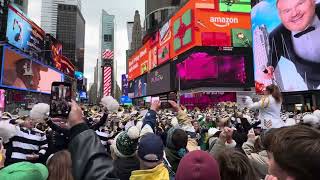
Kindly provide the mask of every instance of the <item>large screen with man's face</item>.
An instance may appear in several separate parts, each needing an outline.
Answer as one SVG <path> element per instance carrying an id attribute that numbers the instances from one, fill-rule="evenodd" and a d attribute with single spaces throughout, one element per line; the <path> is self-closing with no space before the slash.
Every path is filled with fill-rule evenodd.
<path id="1" fill-rule="evenodd" d="M 50 93 L 52 81 L 53 82 L 62 80 L 62 74 L 54 70 L 35 61 L 30 60 L 27 56 L 22 55 L 16 51 L 7 47 L 5 47 L 3 51 L 3 60 L 1 86 L 8 87 L 16 89 L 27 90 L 46 93 Z"/>
<path id="2" fill-rule="evenodd" d="M 320 0 L 264 0 L 254 6 L 251 13 L 252 19 L 253 42 L 256 91 L 260 93 L 269 85 L 273 83 L 278 85 L 283 92 L 300 91 L 313 90 L 320 89 L 320 13 Z"/>

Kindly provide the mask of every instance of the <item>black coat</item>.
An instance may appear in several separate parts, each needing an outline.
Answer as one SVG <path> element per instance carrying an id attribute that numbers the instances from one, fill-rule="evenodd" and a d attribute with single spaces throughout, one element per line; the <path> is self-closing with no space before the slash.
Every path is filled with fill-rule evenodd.
<path id="1" fill-rule="evenodd" d="M 131 175 L 131 172 L 140 169 L 140 165 L 139 161 L 136 157 L 132 157 L 130 158 L 119 158 L 115 160 L 114 159 L 113 165 L 114 167 L 113 172 L 114 176 L 120 179 L 121 180 L 129 180 Z"/>
<path id="2" fill-rule="evenodd" d="M 298 72 L 301 76 L 303 79 L 305 76 L 305 72 L 307 76 L 308 86 L 309 89 L 315 89 L 319 86 L 320 78 L 320 63 L 318 63 L 307 61 L 301 57 L 298 56 L 295 52 L 292 40 L 292 35 L 291 31 L 286 28 L 283 24 L 280 24 L 277 28 L 272 31 L 269 36 L 269 41 L 270 45 L 272 49 L 271 59 L 269 59 L 268 65 L 270 65 L 276 68 L 279 60 L 281 56 L 291 60 L 296 66 Z M 316 4 L 316 13 L 320 20 L 320 4 Z M 281 35 L 282 35 L 284 40 L 287 47 L 288 52 L 282 47 L 284 47 Z"/>

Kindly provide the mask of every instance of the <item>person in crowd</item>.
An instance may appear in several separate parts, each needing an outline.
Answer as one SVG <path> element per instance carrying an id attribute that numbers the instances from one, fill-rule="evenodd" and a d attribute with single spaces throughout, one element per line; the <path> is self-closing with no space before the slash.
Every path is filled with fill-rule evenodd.
<path id="1" fill-rule="evenodd" d="M 140 170 L 133 171 L 131 175 L 130 180 L 169 180 L 169 173 L 166 167 L 163 162 L 164 148 L 163 142 L 162 141 L 160 137 L 152 133 L 148 133 L 141 137 L 137 152 L 138 157 L 140 162 Z"/>
<path id="2" fill-rule="evenodd" d="M 139 160 L 136 155 L 136 150 L 138 145 L 139 135 L 140 134 L 139 129 L 135 126 L 131 126 L 133 127 L 128 128 L 128 130 L 120 133 L 116 136 L 111 146 L 111 155 L 113 159 L 113 173 L 115 177 L 120 179 L 121 180 L 127 180 L 130 178 L 131 174 L 132 171 L 139 170 L 140 166 Z"/>
<path id="3" fill-rule="evenodd" d="M 38 162 L 45 162 L 45 156 L 48 146 L 47 138 L 45 133 L 41 131 L 34 128 L 37 122 L 28 117 L 21 125 L 21 127 L 18 125 L 15 126 L 15 135 L 10 140 L 8 144 L 6 144 L 7 148 L 6 155 L 6 160 L 5 162 L 6 166 L 15 163 L 24 161 L 28 161 L 33 163 Z M 14 123 L 14 120 L 10 122 Z"/>
<path id="4" fill-rule="evenodd" d="M 249 97 L 246 98 L 245 103 L 248 108 L 253 109 L 258 109 L 259 111 L 259 119 L 261 120 L 261 124 L 263 129 L 278 128 L 282 127 L 285 125 L 280 116 L 281 109 L 282 103 L 282 97 L 281 93 L 279 89 L 276 85 L 270 85 L 266 87 L 265 94 L 259 102 L 257 102 L 253 103 L 252 99 Z"/>
<path id="5" fill-rule="evenodd" d="M 188 152 L 187 148 L 188 136 L 186 132 L 181 129 L 173 127 L 168 131 L 167 136 L 167 138 L 165 150 L 166 157 L 173 171 L 176 172 L 180 161 Z"/>
<path id="6" fill-rule="evenodd" d="M 233 133 L 234 130 L 231 128 L 225 127 L 220 133 L 218 129 L 213 129 L 209 130 L 209 134 L 215 134 L 213 135 L 214 139 L 212 140 L 209 139 L 209 147 L 210 147 L 209 151 L 211 155 L 216 156 L 223 152 L 224 150 L 228 149 L 232 148 L 231 149 L 236 147 L 236 142 L 232 139 Z M 219 134 L 219 138 L 216 137 L 217 133 Z M 209 135 L 210 138 L 211 135 Z M 214 132 L 211 132 L 212 131 Z"/>
<path id="7" fill-rule="evenodd" d="M 233 149 L 228 149 L 217 155 L 216 158 L 219 164 L 220 170 L 221 180 L 235 180 L 233 179 L 242 180 L 258 180 L 260 179 L 257 174 L 254 168 L 247 157 L 243 154 L 240 152 Z"/>
<path id="8" fill-rule="evenodd" d="M 49 173 L 48 180 L 73 180 L 72 169 L 72 164 L 71 157 L 70 153 L 66 150 L 64 150 L 56 153 L 47 161 L 47 165 Z"/>
<path id="9" fill-rule="evenodd" d="M 0 179 L 3 180 L 47 180 L 48 176 L 48 171 L 47 167 L 42 164 L 38 163 L 34 164 L 29 162 L 18 162 L 5 167 L 1 169 L 0 170 Z"/>
<path id="10" fill-rule="evenodd" d="M 180 163 L 179 164 L 175 178 L 175 180 L 220 180 L 220 172 L 218 162 L 208 153 L 204 151 L 198 150 L 189 153 L 181 159 Z"/>
<path id="11" fill-rule="evenodd" d="M 282 128 L 275 132 L 271 140 L 271 144 L 268 148 L 269 166 L 269 170 L 270 175 L 269 179 L 288 180 L 313 180 L 320 179 L 320 173 L 319 169 L 320 165 L 320 131 L 314 128 L 306 126 L 297 125 L 289 127 Z"/>

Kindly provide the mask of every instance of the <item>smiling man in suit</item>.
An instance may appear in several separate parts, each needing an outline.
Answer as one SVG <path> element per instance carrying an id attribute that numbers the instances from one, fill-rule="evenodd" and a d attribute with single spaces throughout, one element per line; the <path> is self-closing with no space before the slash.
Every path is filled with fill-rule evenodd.
<path id="1" fill-rule="evenodd" d="M 272 31 L 269 37 L 271 47 L 272 46 L 271 57 L 268 65 L 272 66 L 276 69 L 278 63 L 282 57 L 292 61 L 301 77 L 305 79 L 308 89 L 320 89 L 320 4 L 316 4 L 316 0 L 277 0 L 277 5 L 279 16 L 282 22 L 277 28 Z"/>

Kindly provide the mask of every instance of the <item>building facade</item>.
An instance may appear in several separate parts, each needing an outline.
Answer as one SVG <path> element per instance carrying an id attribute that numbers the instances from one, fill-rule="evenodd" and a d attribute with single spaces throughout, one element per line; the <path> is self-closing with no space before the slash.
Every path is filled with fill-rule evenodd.
<path id="1" fill-rule="evenodd" d="M 134 22 L 127 22 L 127 31 L 129 46 L 129 51 L 131 49 L 132 35 Z"/>
<path id="2" fill-rule="evenodd" d="M 98 85 L 97 83 L 98 94 L 101 98 L 103 95 L 104 83 L 103 78 L 104 80 L 104 73 L 103 68 L 100 67 L 106 66 L 106 63 L 110 66 L 112 67 L 111 87 L 112 87 L 111 91 L 111 95 L 115 94 L 116 87 L 117 67 L 115 59 L 113 58 L 109 60 L 103 60 L 102 54 L 106 51 L 104 50 L 109 50 L 114 53 L 115 26 L 115 16 L 107 13 L 105 10 L 102 10 L 100 22 L 100 36 L 99 40 L 100 48 L 100 56 L 98 64 L 99 69 L 98 70 Z"/>
<path id="3" fill-rule="evenodd" d="M 73 5 L 77 6 L 80 11 L 82 7 L 82 5 L 81 0 L 42 0 L 41 17 L 41 27 L 46 33 L 50 34 L 55 37 L 56 37 L 57 30 L 58 14 L 58 5 L 61 4 L 69 5 Z"/>
<path id="4" fill-rule="evenodd" d="M 75 66 L 77 71 L 84 72 L 84 62 L 85 28 L 85 21 L 79 8 L 75 5 L 62 4 L 58 4 L 57 26 L 56 37 L 63 45 L 63 55 L 70 59 Z"/>
<path id="5" fill-rule="evenodd" d="M 28 12 L 28 0 L 10 0 L 10 3 L 13 4 L 19 8 L 23 13 L 27 14 Z"/>

